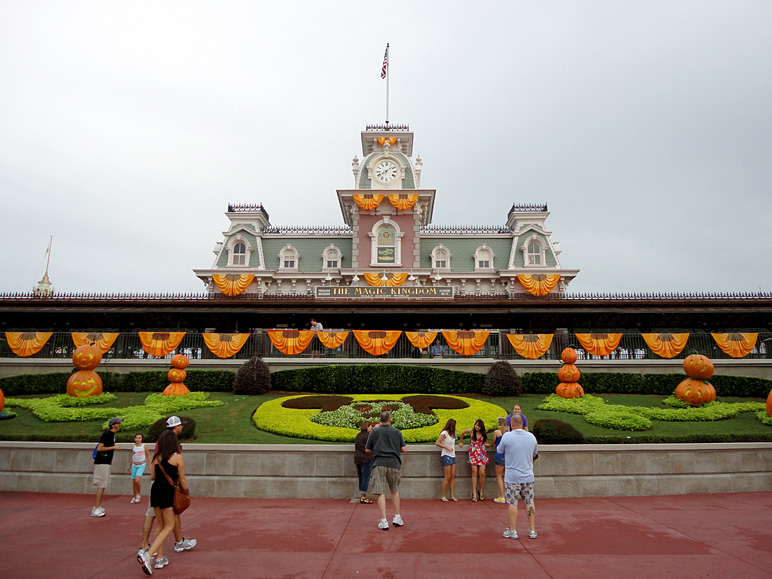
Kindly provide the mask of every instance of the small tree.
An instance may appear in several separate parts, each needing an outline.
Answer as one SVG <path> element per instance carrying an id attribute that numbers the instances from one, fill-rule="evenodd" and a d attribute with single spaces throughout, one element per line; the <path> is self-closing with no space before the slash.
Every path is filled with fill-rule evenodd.
<path id="1" fill-rule="evenodd" d="M 234 394 L 259 395 L 265 394 L 271 390 L 271 373 L 266 363 L 259 357 L 253 357 L 241 366 L 237 372 L 234 380 L 233 389 Z"/>
<path id="2" fill-rule="evenodd" d="M 486 375 L 482 390 L 485 395 L 492 396 L 519 396 L 522 392 L 523 385 L 521 380 L 514 369 L 508 361 L 497 361 L 491 367 Z"/>

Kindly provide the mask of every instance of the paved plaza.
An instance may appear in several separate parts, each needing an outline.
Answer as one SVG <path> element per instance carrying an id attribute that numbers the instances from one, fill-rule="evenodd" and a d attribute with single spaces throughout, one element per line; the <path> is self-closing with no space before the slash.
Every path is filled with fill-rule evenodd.
<path id="1" fill-rule="evenodd" d="M 196 549 L 181 553 L 171 552 L 171 539 L 167 544 L 170 564 L 153 575 L 166 578 L 229 577 L 258 578 L 367 578 L 500 577 L 514 573 L 530 579 L 600 577 L 719 577 L 766 578 L 772 574 L 772 492 L 615 498 L 537 499 L 537 540 L 527 539 L 527 521 L 522 510 L 518 522 L 519 541 L 502 538 L 507 508 L 488 499 L 483 502 L 442 503 L 438 500 L 403 500 L 404 527 L 377 530 L 377 506 L 356 504 L 347 500 L 194 498 L 192 508 L 183 515 L 184 533 L 199 540 Z M 144 577 L 136 558 L 146 503 L 129 505 L 130 497 L 110 495 L 102 502 L 108 514 L 103 518 L 89 517 L 92 495 L 0 492 L 0 562 L 3 578 L 58 577 Z"/>

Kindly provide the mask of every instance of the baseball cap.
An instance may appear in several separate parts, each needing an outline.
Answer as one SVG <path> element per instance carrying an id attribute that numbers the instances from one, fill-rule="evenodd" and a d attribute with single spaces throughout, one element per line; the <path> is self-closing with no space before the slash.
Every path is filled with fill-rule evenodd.
<path id="1" fill-rule="evenodd" d="M 112 427 L 113 425 L 121 423 L 123 420 L 122 418 L 114 417 L 110 419 L 108 423 L 108 427 Z"/>
<path id="2" fill-rule="evenodd" d="M 177 416 L 172 416 L 167 419 L 167 420 L 166 424 L 167 428 L 173 428 L 182 424 L 182 425 L 187 424 L 187 421 L 181 421 L 181 419 Z"/>

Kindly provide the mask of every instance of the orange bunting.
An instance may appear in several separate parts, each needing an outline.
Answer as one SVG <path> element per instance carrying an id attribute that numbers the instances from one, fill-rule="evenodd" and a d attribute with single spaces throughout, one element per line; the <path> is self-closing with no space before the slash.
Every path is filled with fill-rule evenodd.
<path id="1" fill-rule="evenodd" d="M 52 332 L 5 332 L 6 339 L 12 351 L 19 357 L 29 357 L 39 352 L 45 345 L 52 335 Z"/>
<path id="2" fill-rule="evenodd" d="M 379 356 L 384 354 L 391 350 L 394 346 L 402 333 L 401 331 L 388 331 L 366 330 L 353 330 L 356 339 L 360 346 L 368 353 L 374 356 Z"/>
<path id="3" fill-rule="evenodd" d="M 388 194 L 388 198 L 390 202 L 396 209 L 401 210 L 405 210 L 411 208 L 417 201 L 420 195 L 416 194 L 408 194 L 404 195 L 396 194 Z"/>
<path id="4" fill-rule="evenodd" d="M 254 279 L 255 275 L 253 274 L 213 274 L 212 277 L 214 283 L 221 292 L 229 296 L 235 296 L 244 292 Z"/>
<path id="5" fill-rule="evenodd" d="M 284 354 L 290 356 L 302 353 L 310 344 L 316 332 L 311 330 L 267 330 L 268 336 L 275 347 Z"/>
<path id="6" fill-rule="evenodd" d="M 512 346 L 518 354 L 525 358 L 532 359 L 536 359 L 541 357 L 548 351 L 553 339 L 554 334 L 528 334 L 524 335 L 512 334 L 506 334 L 507 338 Z"/>
<path id="7" fill-rule="evenodd" d="M 470 356 L 476 354 L 485 344 L 490 333 L 489 331 L 442 331 L 442 334 L 449 346 L 458 353 L 465 356 Z"/>
<path id="8" fill-rule="evenodd" d="M 363 275 L 365 279 L 370 286 L 384 286 L 393 287 L 400 286 L 408 279 L 408 273 L 396 273 L 391 275 L 387 280 L 383 280 L 377 273 L 364 273 Z"/>
<path id="9" fill-rule="evenodd" d="M 163 357 L 170 353 L 179 345 L 186 333 L 187 332 L 138 332 L 139 337 L 143 348 L 146 353 L 152 356 Z"/>
<path id="10" fill-rule="evenodd" d="M 229 358 L 239 352 L 249 337 L 249 334 L 211 333 L 205 333 L 201 335 L 207 347 L 213 354 L 219 358 Z"/>
<path id="11" fill-rule="evenodd" d="M 370 210 L 375 209 L 378 205 L 383 199 L 384 195 L 382 194 L 365 195 L 363 194 L 354 194 L 353 197 L 354 200 L 359 207 L 364 210 Z"/>
<path id="12" fill-rule="evenodd" d="M 387 142 L 390 146 L 395 144 L 397 140 L 397 137 L 388 137 L 390 138 L 382 137 L 378 137 L 377 140 L 380 145 L 384 146 Z"/>
<path id="13" fill-rule="evenodd" d="M 79 347 L 83 345 L 91 344 L 98 348 L 103 355 L 108 352 L 119 335 L 119 333 L 82 333 L 72 332 L 71 335 L 75 346 Z"/>
<path id="14" fill-rule="evenodd" d="M 622 333 L 595 333 L 591 334 L 575 334 L 582 347 L 590 354 L 598 356 L 603 356 L 608 355 L 618 347 L 622 337 Z"/>
<path id="15" fill-rule="evenodd" d="M 689 338 L 690 333 L 641 333 L 642 337 L 652 352 L 663 358 L 673 358 L 682 352 Z"/>
<path id="16" fill-rule="evenodd" d="M 758 337 L 758 333 L 725 333 L 723 334 L 713 333 L 711 334 L 721 350 L 728 355 L 734 358 L 741 358 L 747 356 L 755 347 Z"/>
<path id="17" fill-rule="evenodd" d="M 406 331 L 405 334 L 411 344 L 420 349 L 428 348 L 436 338 L 438 332 L 414 332 Z"/>
<path id="18" fill-rule="evenodd" d="M 560 274 L 554 274 L 549 275 L 543 274 L 537 274 L 533 275 L 527 274 L 525 275 L 517 275 L 517 278 L 529 293 L 535 296 L 543 296 L 549 294 L 557 285 L 560 279 Z"/>
<path id="19" fill-rule="evenodd" d="M 330 349 L 336 348 L 342 345 L 345 341 L 349 333 L 348 331 L 341 332 L 323 331 L 318 331 L 317 336 L 323 345 Z"/>

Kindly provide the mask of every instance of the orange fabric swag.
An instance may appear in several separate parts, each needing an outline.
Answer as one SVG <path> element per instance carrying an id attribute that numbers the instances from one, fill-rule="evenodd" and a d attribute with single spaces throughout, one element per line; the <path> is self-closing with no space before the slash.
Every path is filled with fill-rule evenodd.
<path id="1" fill-rule="evenodd" d="M 560 279 L 560 274 L 554 274 L 549 275 L 541 274 L 532 275 L 527 274 L 525 275 L 517 275 L 517 278 L 529 293 L 536 296 L 543 296 L 549 294 L 557 285 Z"/>
<path id="2" fill-rule="evenodd" d="M 73 332 L 71 335 L 75 346 L 78 347 L 88 344 L 92 344 L 99 349 L 103 355 L 107 353 L 119 335 L 119 333 L 79 333 Z"/>
<path id="3" fill-rule="evenodd" d="M 219 358 L 229 358 L 239 352 L 249 337 L 249 334 L 209 333 L 205 333 L 201 335 L 207 347 L 213 354 Z"/>
<path id="4" fill-rule="evenodd" d="M 734 358 L 741 358 L 747 356 L 754 349 L 758 337 L 758 333 L 723 333 L 725 334 L 712 333 L 713 338 L 724 353 Z"/>
<path id="5" fill-rule="evenodd" d="M 682 352 L 689 338 L 690 333 L 679 333 L 675 334 L 669 333 L 643 333 L 642 336 L 649 348 L 657 355 L 664 358 L 673 358 Z"/>
<path id="6" fill-rule="evenodd" d="M 152 356 L 162 357 L 172 352 L 180 343 L 187 332 L 138 332 L 139 337 L 143 348 L 146 353 Z"/>
<path id="7" fill-rule="evenodd" d="M 6 339 L 12 351 L 19 357 L 29 357 L 39 352 L 45 345 L 52 335 L 52 332 L 5 332 Z"/>
<path id="8" fill-rule="evenodd" d="M 267 332 L 270 339 L 274 346 L 285 355 L 296 355 L 301 353 L 306 349 L 313 339 L 316 332 L 311 330 L 268 330 Z"/>
<path id="9" fill-rule="evenodd" d="M 221 292 L 229 296 L 234 296 L 243 293 L 251 283 L 256 275 L 252 274 L 213 274 L 212 278 L 214 283 Z"/>
<path id="10" fill-rule="evenodd" d="M 489 331 L 442 331 L 442 334 L 449 346 L 458 353 L 465 356 L 470 356 L 476 354 L 485 344 L 490 333 Z"/>
<path id="11" fill-rule="evenodd" d="M 389 202 L 396 208 L 399 210 L 405 210 L 411 208 L 417 201 L 420 195 L 416 194 L 409 194 L 405 195 L 405 198 L 401 198 L 401 194 L 389 194 L 388 197 Z"/>
<path id="12" fill-rule="evenodd" d="M 354 336 L 361 347 L 368 353 L 375 356 L 379 356 L 384 354 L 391 350 L 394 346 L 402 333 L 401 331 L 356 330 L 353 330 Z"/>
<path id="13" fill-rule="evenodd" d="M 344 343 L 349 333 L 348 331 L 341 332 L 321 331 L 316 332 L 320 342 L 327 348 L 332 349 L 339 347 Z"/>
<path id="14" fill-rule="evenodd" d="M 364 210 L 370 210 L 375 209 L 378 205 L 383 199 L 384 195 L 382 194 L 365 195 L 363 194 L 354 194 L 353 198 L 357 205 Z"/>
<path id="15" fill-rule="evenodd" d="M 412 345 L 420 349 L 428 348 L 436 338 L 438 332 L 414 332 L 406 331 L 405 335 Z"/>
<path id="16" fill-rule="evenodd" d="M 548 351 L 553 339 L 554 334 L 529 334 L 525 335 L 507 334 L 508 340 L 517 353 L 525 358 L 532 359 L 536 359 L 541 357 Z"/>
<path id="17" fill-rule="evenodd" d="M 622 337 L 621 333 L 596 333 L 592 334 L 575 334 L 582 347 L 589 353 L 593 355 L 600 356 L 608 355 L 618 347 Z"/>
<path id="18" fill-rule="evenodd" d="M 375 287 L 381 286 L 396 287 L 400 286 L 408 279 L 408 273 L 396 273 L 391 275 L 387 280 L 383 280 L 377 273 L 365 273 L 363 276 L 369 285 Z"/>

